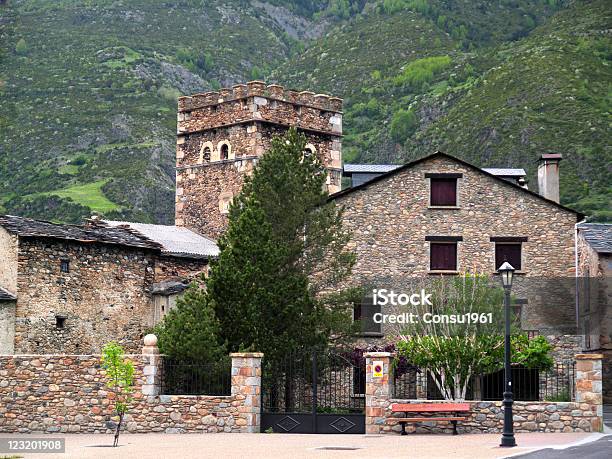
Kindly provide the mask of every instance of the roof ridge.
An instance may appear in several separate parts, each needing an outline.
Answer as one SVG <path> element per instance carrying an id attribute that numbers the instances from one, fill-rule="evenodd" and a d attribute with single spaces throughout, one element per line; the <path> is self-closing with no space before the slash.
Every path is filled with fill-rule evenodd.
<path id="1" fill-rule="evenodd" d="M 370 180 L 359 185 L 342 190 L 329 196 L 327 200 L 334 200 L 345 196 L 353 192 L 364 188 L 401 172 L 422 162 L 435 157 L 440 156 L 448 158 L 474 170 L 478 171 L 483 174 L 493 178 L 498 181 L 546 202 L 569 212 L 576 214 L 578 218 L 585 218 L 584 214 L 545 197 L 535 192 L 522 187 L 519 185 L 503 179 L 503 178 L 490 173 L 477 166 L 459 158 L 436 149 L 435 152 L 406 163 L 388 172 L 386 172 Z"/>

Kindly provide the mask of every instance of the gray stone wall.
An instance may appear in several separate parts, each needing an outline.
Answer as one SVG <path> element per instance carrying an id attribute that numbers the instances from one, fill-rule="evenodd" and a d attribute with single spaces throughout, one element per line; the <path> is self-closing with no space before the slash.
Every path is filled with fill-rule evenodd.
<path id="1" fill-rule="evenodd" d="M 39 238 L 21 238 L 19 246 L 18 281 L 15 328 L 15 353 L 99 353 L 104 344 L 112 340 L 118 341 L 129 351 L 137 350 L 146 329 L 153 325 L 153 306 L 148 289 L 153 281 L 154 254 L 148 252 L 122 247 L 98 244 L 88 244 Z M 61 259 L 69 260 L 69 273 L 60 272 Z M 58 327 L 56 316 L 65 317 L 63 328 Z"/>
<path id="2" fill-rule="evenodd" d="M 1 227 L 0 228 L 0 259 L 1 263 L 0 276 L 0 286 L 14 294 L 16 293 L 17 287 L 17 268 L 18 246 L 18 238 Z"/>
<path id="3" fill-rule="evenodd" d="M 112 433 L 116 427 L 117 418 L 112 411 L 115 395 L 105 384 L 105 373 L 101 367 L 99 355 L 22 355 L 18 356 L 0 356 L 0 433 L 55 433 L 59 432 L 92 433 Z M 158 395 L 159 356 L 155 354 L 126 355 L 134 363 L 136 385 L 123 428 L 132 433 L 162 432 L 169 433 L 190 433 L 255 432 L 259 430 L 260 365 L 261 354 L 240 354 L 233 359 L 232 378 L 232 394 L 228 396 L 210 396 Z"/>
<path id="4" fill-rule="evenodd" d="M 12 354 L 14 351 L 15 315 L 15 301 L 0 301 L 0 354 Z"/>

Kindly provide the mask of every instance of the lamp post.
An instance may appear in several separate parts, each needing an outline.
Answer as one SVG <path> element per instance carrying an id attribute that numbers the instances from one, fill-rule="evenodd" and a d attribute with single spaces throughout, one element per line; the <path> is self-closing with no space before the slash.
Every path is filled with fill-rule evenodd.
<path id="1" fill-rule="evenodd" d="M 505 390 L 503 394 L 504 416 L 504 427 L 500 447 L 515 447 L 516 443 L 513 430 L 513 414 L 512 410 L 513 402 L 512 384 L 511 361 L 510 321 L 510 294 L 512 285 L 514 269 L 508 262 L 504 262 L 499 268 L 498 271 L 501 276 L 502 283 L 504 290 L 505 328 L 505 341 L 504 345 L 505 353 L 504 371 L 505 379 Z"/>

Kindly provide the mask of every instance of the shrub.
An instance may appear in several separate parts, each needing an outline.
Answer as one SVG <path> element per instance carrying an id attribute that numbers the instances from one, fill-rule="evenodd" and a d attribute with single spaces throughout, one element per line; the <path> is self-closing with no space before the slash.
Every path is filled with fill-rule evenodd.
<path id="1" fill-rule="evenodd" d="M 452 62 L 451 56 L 437 56 L 418 59 L 408 64 L 401 74 L 394 78 L 393 82 L 397 86 L 406 86 L 415 91 L 423 89 L 425 85 L 433 80 L 434 76 L 450 66 Z"/>
<path id="2" fill-rule="evenodd" d="M 412 110 L 400 110 L 395 113 L 392 119 L 390 127 L 390 137 L 396 142 L 401 144 L 416 131 L 418 124 L 418 120 L 415 114 Z"/>
<path id="3" fill-rule="evenodd" d="M 18 55 L 22 56 L 26 55 L 28 51 L 28 47 L 26 42 L 22 37 L 17 43 L 15 47 L 15 51 Z"/>

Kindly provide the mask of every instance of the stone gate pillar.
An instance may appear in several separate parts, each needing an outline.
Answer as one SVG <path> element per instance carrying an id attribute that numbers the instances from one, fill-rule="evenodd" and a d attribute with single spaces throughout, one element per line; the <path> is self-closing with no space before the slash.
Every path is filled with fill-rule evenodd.
<path id="1" fill-rule="evenodd" d="M 603 354 L 576 354 L 576 402 L 590 405 L 590 411 L 596 415 L 596 419 L 591 422 L 591 429 L 595 432 L 601 432 L 603 429 L 603 407 L 602 384 L 602 366 Z"/>
<path id="2" fill-rule="evenodd" d="M 237 400 L 242 399 L 245 403 L 237 408 L 245 415 L 244 420 L 238 420 L 237 424 L 241 421 L 243 421 L 244 431 L 252 433 L 260 431 L 261 384 L 261 364 L 263 353 L 249 352 L 243 353 L 234 353 L 230 354 L 232 360 L 231 375 L 231 394 L 236 396 Z"/>
<path id="3" fill-rule="evenodd" d="M 387 352 L 367 352 L 363 354 L 366 359 L 366 385 L 365 408 L 365 420 L 366 434 L 376 434 L 380 433 L 385 423 L 385 414 L 390 402 L 391 394 L 390 373 L 391 353 Z M 374 376 L 374 368 L 379 361 L 382 365 L 382 376 Z"/>
<path id="4" fill-rule="evenodd" d="M 161 365 L 162 361 L 157 344 L 157 337 L 153 334 L 149 334 L 144 337 L 144 345 L 142 349 L 142 356 L 144 361 L 143 374 L 145 380 L 142 386 L 142 394 L 145 396 L 155 396 L 160 394 L 161 390 Z"/>

